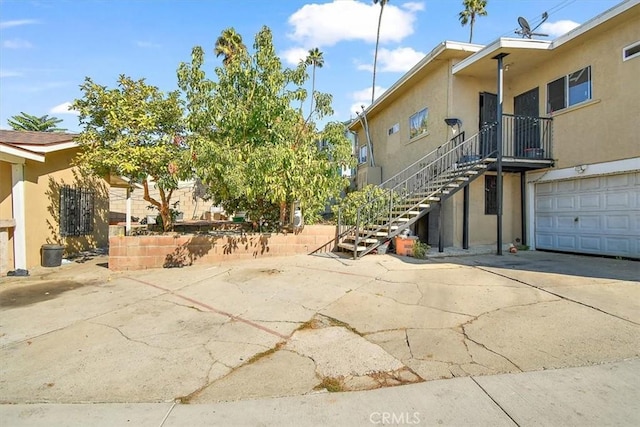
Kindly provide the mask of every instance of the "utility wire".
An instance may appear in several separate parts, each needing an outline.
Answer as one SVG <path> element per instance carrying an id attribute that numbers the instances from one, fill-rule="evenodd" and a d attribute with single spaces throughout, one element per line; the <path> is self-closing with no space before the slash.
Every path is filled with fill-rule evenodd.
<path id="1" fill-rule="evenodd" d="M 550 8 L 546 11 L 548 17 L 550 17 L 556 13 L 574 3 L 577 0 L 562 0 L 561 2 L 554 6 Z M 533 28 L 542 22 L 543 18 L 544 12 L 539 15 L 531 20 L 531 27 Z M 515 28 L 502 34 L 500 37 L 505 37 L 509 35 L 513 35 L 520 28 Z"/>

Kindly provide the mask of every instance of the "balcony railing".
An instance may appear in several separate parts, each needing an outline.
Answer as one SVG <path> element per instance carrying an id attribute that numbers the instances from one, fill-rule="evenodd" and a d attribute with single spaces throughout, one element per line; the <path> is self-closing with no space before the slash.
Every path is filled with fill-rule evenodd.
<path id="1" fill-rule="evenodd" d="M 503 114 L 502 130 L 503 140 L 503 157 L 535 159 L 553 159 L 552 146 L 553 129 L 552 126 L 553 122 L 551 118 L 542 117 L 519 116 L 508 114 Z"/>

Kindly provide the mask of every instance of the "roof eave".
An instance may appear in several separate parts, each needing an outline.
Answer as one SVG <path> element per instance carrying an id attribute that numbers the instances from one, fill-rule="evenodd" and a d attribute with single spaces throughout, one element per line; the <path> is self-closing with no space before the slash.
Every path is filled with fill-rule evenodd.
<path id="1" fill-rule="evenodd" d="M 67 142 L 63 142 L 47 144 L 34 144 L 16 143 L 12 143 L 12 145 L 38 153 L 48 153 L 70 149 L 79 147 L 78 143 L 74 141 L 69 141 Z"/>
<path id="2" fill-rule="evenodd" d="M 439 44 L 430 52 L 407 72 L 369 106 L 362 111 L 365 115 L 370 113 L 397 90 L 407 81 L 423 68 L 434 60 L 444 52 L 448 50 L 469 51 L 476 52 L 480 51 L 483 47 L 482 45 L 473 44 L 461 42 L 445 41 Z M 348 130 L 353 130 L 359 122 L 359 118 L 356 118 L 351 121 L 347 127 Z"/>
<path id="3" fill-rule="evenodd" d="M 37 161 L 42 163 L 45 162 L 45 156 L 30 150 L 3 143 L 0 143 L 0 159 L 13 163 L 19 164 L 24 163 L 24 160 L 30 160 Z"/>
<path id="4" fill-rule="evenodd" d="M 488 57 L 492 58 L 501 53 L 508 53 L 507 50 L 522 49 L 552 50 L 580 36 L 614 17 L 623 13 L 635 6 L 640 4 L 640 0 L 627 0 L 591 19 L 565 34 L 551 41 L 546 40 L 532 39 L 501 38 L 488 45 L 483 49 L 467 58 L 454 66 L 451 72 L 455 75 L 473 64 L 483 59 Z"/>
<path id="5" fill-rule="evenodd" d="M 456 64 L 452 68 L 452 74 L 454 75 L 464 70 L 470 66 L 488 57 L 493 58 L 500 54 L 508 50 L 522 49 L 543 50 L 547 50 L 551 49 L 552 41 L 533 39 L 528 39 L 500 38 L 495 41 L 476 53 Z"/>
<path id="6" fill-rule="evenodd" d="M 627 0 L 607 10 L 572 30 L 552 41 L 552 49 L 554 49 L 569 41 L 574 39 L 607 21 L 615 17 L 640 4 L 640 0 Z"/>

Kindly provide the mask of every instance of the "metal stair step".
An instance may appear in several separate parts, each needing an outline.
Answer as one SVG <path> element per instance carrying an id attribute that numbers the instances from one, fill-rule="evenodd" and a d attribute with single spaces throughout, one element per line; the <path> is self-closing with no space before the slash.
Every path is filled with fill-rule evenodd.
<path id="1" fill-rule="evenodd" d="M 359 244 L 374 244 L 379 243 L 379 240 L 375 238 L 369 237 L 371 238 L 359 238 L 358 240 Z M 353 241 L 355 240 L 355 236 L 346 236 L 345 235 L 344 240 L 349 241 Z M 384 236 L 386 236 L 386 233 L 384 233 Z"/>
<path id="2" fill-rule="evenodd" d="M 409 218 L 401 217 L 397 217 L 393 219 L 392 222 L 408 222 L 412 220 Z"/>
<path id="3" fill-rule="evenodd" d="M 345 249 L 351 251 L 351 252 L 356 251 L 361 252 L 366 250 L 369 248 L 366 246 L 362 246 L 360 245 L 356 247 L 354 244 L 344 243 L 346 242 L 342 242 L 337 244 L 337 246 L 343 249 Z"/>
<path id="4" fill-rule="evenodd" d="M 392 214 L 397 216 L 400 215 L 409 215 L 416 216 L 421 214 L 421 211 L 415 210 L 407 210 L 409 211 L 402 209 L 404 210 L 393 211 Z M 408 206 L 407 207 L 407 208 L 412 207 L 414 206 L 412 205 Z"/>

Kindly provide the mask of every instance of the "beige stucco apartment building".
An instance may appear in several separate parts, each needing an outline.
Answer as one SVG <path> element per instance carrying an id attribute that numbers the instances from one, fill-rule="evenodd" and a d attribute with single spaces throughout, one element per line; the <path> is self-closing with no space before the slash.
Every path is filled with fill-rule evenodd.
<path id="1" fill-rule="evenodd" d="M 79 147 L 73 140 L 74 135 L 63 133 L 23 132 L 0 130 L 0 276 L 17 269 L 27 270 L 41 263 L 41 245 L 52 244 L 63 246 L 65 254 L 75 254 L 85 249 L 108 246 L 108 186 L 106 181 L 83 175 L 72 163 Z"/>
<path id="2" fill-rule="evenodd" d="M 456 162 L 464 155 L 475 155 L 485 147 L 496 146 L 499 133 L 503 179 L 501 222 L 497 216 L 497 153 L 482 159 L 489 166 L 476 178 L 463 185 L 464 189 L 433 203 L 411 227 L 422 240 L 434 245 L 461 247 L 512 242 L 539 249 L 640 258 L 640 0 L 627 0 L 555 40 L 528 38 L 501 38 L 486 46 L 446 41 L 439 45 L 364 111 L 349 127 L 357 136 L 359 148 L 358 186 L 383 183 L 456 136 L 460 141 L 476 139 L 475 152 L 457 153 Z M 496 124 L 496 133 L 489 135 L 486 130 Z"/>

